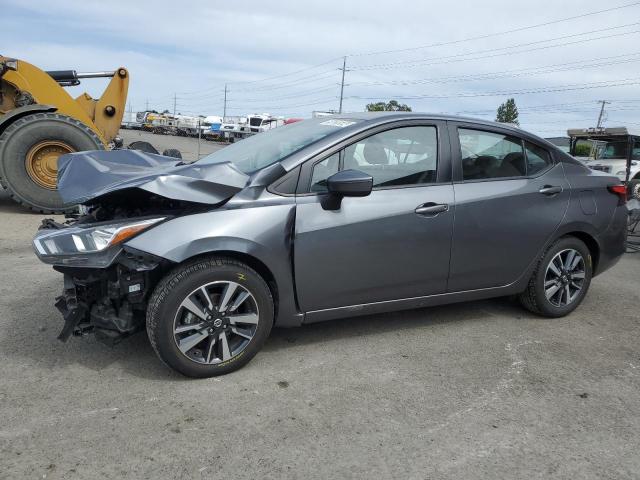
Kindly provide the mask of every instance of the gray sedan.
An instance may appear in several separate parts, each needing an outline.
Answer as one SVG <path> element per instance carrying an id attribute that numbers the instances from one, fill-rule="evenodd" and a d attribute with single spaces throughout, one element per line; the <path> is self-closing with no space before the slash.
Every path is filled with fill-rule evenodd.
<path id="1" fill-rule="evenodd" d="M 229 373 L 248 363 L 262 347 L 273 325 L 287 327 L 351 316 L 517 294 L 526 309 L 549 318 L 567 315 L 583 301 L 593 276 L 611 267 L 624 253 L 627 217 L 625 188 L 616 177 L 590 170 L 543 139 L 509 126 L 465 118 L 416 114 L 353 114 L 303 121 L 248 138 L 189 165 L 167 157 L 134 151 L 84 152 L 61 157 L 58 180 L 59 191 L 68 205 L 81 204 L 80 212 L 63 225 L 46 219 L 33 241 L 38 257 L 64 275 L 64 290 L 55 303 L 65 320 L 59 339 L 90 332 L 110 344 L 145 328 L 156 353 L 169 366 L 187 376 L 205 377 Z"/>

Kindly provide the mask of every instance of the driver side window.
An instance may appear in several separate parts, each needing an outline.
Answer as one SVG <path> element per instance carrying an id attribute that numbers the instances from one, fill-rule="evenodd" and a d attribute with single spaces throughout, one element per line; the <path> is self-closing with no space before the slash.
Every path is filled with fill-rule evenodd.
<path id="1" fill-rule="evenodd" d="M 344 170 L 350 169 L 359 170 L 373 176 L 373 187 L 383 187 L 402 186 L 431 183 L 436 182 L 437 154 L 437 135 L 436 128 L 432 126 L 417 126 L 413 127 L 403 127 L 385 131 L 365 138 L 347 147 L 344 151 Z"/>

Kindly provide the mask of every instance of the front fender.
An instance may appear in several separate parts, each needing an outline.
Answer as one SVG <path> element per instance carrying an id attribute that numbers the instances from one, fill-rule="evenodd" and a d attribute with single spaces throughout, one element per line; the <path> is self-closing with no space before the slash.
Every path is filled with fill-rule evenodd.
<path id="1" fill-rule="evenodd" d="M 292 326 L 300 323 L 302 316 L 297 308 L 291 261 L 292 238 L 295 215 L 295 204 L 290 204 L 273 205 L 213 211 L 176 218 L 161 224 L 145 232 L 125 244 L 130 247 L 168 260 L 177 264 L 199 255 L 224 251 L 247 255 L 257 259 L 269 269 L 276 281 L 278 292 L 278 317 L 275 322 L 280 326 Z"/>

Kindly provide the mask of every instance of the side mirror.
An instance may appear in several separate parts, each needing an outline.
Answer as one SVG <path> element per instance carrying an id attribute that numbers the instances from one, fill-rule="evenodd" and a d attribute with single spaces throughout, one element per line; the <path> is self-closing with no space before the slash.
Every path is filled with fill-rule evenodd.
<path id="1" fill-rule="evenodd" d="M 349 169 L 341 171 L 336 173 L 327 179 L 327 189 L 330 194 L 342 197 L 360 197 L 367 196 L 371 193 L 373 184 L 373 178 L 369 175 L 361 171 Z"/>
<path id="2" fill-rule="evenodd" d="M 373 178 L 369 175 L 361 171 L 355 170 L 344 170 L 334 174 L 327 179 L 327 187 L 329 195 L 324 198 L 321 205 L 327 210 L 336 210 L 340 208 L 341 202 L 343 197 L 362 197 L 367 196 L 371 193 L 373 185 Z"/>

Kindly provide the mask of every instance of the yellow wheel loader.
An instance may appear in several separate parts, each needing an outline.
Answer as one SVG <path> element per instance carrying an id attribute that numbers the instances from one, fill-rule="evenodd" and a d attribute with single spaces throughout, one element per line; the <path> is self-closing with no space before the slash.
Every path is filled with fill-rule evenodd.
<path id="1" fill-rule="evenodd" d="M 111 72 L 78 73 L 74 71 L 44 71 L 24 61 L 0 56 L 0 182 L 16 201 L 35 211 L 46 213 L 59 213 L 67 210 L 57 192 L 57 161 L 61 155 L 78 151 L 106 149 L 115 138 L 120 128 L 127 97 L 129 74 L 124 67 Z M 62 87 L 79 85 L 82 78 L 110 77 L 110 82 L 99 99 L 94 99 L 85 92 L 75 99 Z"/>

